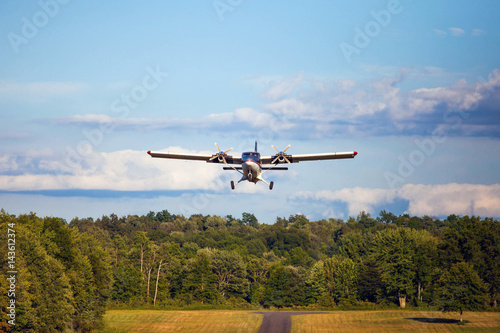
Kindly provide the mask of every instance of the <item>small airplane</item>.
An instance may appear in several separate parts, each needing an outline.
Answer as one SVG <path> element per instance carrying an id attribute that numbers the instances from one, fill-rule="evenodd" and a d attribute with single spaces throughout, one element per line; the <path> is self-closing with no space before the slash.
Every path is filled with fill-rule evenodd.
<path id="1" fill-rule="evenodd" d="M 257 141 L 255 141 L 255 152 L 243 152 L 241 157 L 235 157 L 226 154 L 234 148 L 231 148 L 224 151 L 215 143 L 218 152 L 212 155 L 194 154 L 183 154 L 167 152 L 158 152 L 148 151 L 147 153 L 152 157 L 157 158 L 161 158 L 204 161 L 210 163 L 224 163 L 223 170 L 234 170 L 240 173 L 242 177 L 236 184 L 246 180 L 255 184 L 260 181 L 268 185 L 270 190 L 273 190 L 274 181 L 268 182 L 262 178 L 263 174 L 271 170 L 288 170 L 288 167 L 279 167 L 278 164 L 284 164 L 297 163 L 301 161 L 324 160 L 354 158 L 357 154 L 356 151 L 336 153 L 304 154 L 300 155 L 290 155 L 285 152 L 290 148 L 289 144 L 282 152 L 273 146 L 277 153 L 273 156 L 261 157 L 257 149 Z M 235 190 L 235 183 L 231 180 L 231 189 Z"/>

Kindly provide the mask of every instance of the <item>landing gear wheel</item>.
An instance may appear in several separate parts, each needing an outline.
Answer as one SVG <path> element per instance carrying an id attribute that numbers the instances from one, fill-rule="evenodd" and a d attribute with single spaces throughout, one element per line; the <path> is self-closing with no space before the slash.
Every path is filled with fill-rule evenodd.
<path id="1" fill-rule="evenodd" d="M 274 183 L 275 182 L 271 181 L 269 187 L 270 190 L 274 189 L 273 188 Z"/>
<path id="2" fill-rule="evenodd" d="M 235 186 L 234 181 L 231 181 L 231 189 L 234 190 L 235 188 Z"/>

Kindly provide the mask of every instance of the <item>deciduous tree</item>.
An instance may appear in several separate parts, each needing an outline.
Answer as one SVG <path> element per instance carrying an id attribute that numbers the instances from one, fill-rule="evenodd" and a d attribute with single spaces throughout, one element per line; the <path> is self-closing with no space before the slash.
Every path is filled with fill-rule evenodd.
<path id="1" fill-rule="evenodd" d="M 438 291 L 439 293 L 439 307 L 442 312 L 460 312 L 460 321 L 463 321 L 463 310 L 475 311 L 484 310 L 488 302 L 487 289 L 488 287 L 474 270 L 472 266 L 464 262 L 453 264 L 449 270 L 445 271 L 439 281 L 441 286 Z"/>

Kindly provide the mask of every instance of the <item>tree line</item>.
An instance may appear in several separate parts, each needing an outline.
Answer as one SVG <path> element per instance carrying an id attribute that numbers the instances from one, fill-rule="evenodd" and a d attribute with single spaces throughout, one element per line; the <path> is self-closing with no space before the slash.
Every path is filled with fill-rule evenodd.
<path id="1" fill-rule="evenodd" d="M 90 218 L 75 218 L 70 223 L 55 217 L 39 217 L 33 213 L 15 216 L 1 210 L 0 215 L 0 245 L 2 249 L 0 284 L 1 290 L 8 290 L 7 228 L 13 226 L 16 234 L 16 326 L 9 325 L 9 297 L 3 293 L 0 297 L 0 331 L 45 332 L 56 330 L 87 332 L 100 326 L 106 307 L 138 307 L 177 308 L 191 306 L 221 306 L 239 309 L 296 307 L 321 308 L 374 308 L 418 306 L 433 307 L 445 311 L 496 309 L 500 293 L 500 223 L 494 219 L 451 215 L 444 219 L 393 214 L 384 210 L 375 218 L 364 212 L 347 220 L 337 219 L 310 221 L 302 214 L 260 223 L 252 213 L 243 213 L 241 218 L 197 215 L 187 217 L 163 211 L 119 217 L 113 214 L 94 220 Z"/>

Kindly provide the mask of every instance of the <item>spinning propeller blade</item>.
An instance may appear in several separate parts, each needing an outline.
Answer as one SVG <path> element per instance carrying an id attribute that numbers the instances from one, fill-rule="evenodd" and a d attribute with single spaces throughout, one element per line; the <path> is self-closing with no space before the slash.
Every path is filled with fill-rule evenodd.
<path id="1" fill-rule="evenodd" d="M 288 145 L 283 151 L 279 151 L 273 144 L 272 146 L 277 152 L 276 157 L 271 163 L 273 164 L 277 162 L 275 161 L 279 161 L 281 162 L 286 161 L 287 163 L 291 163 L 286 156 L 288 155 L 285 152 L 289 149 L 291 145 Z"/>
<path id="2" fill-rule="evenodd" d="M 211 161 L 217 158 L 218 158 L 220 162 L 222 162 L 225 164 L 227 164 L 225 157 L 227 156 L 226 153 L 230 151 L 234 148 L 230 148 L 224 151 L 222 151 L 219 147 L 217 143 L 215 143 L 215 145 L 217 149 L 218 152 L 208 160 Z"/>

